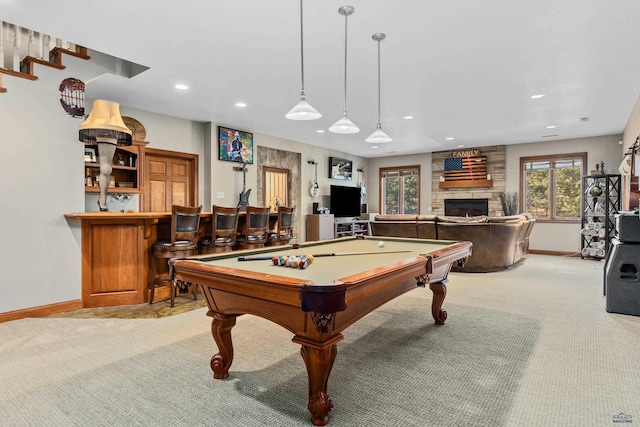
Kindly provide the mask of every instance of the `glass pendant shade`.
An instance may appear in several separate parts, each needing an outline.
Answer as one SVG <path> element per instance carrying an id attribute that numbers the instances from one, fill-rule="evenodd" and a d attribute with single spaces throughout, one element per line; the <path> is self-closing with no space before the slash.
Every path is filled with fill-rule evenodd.
<path id="1" fill-rule="evenodd" d="M 344 47 L 345 45 L 344 58 L 344 104 L 342 116 L 339 120 L 330 127 L 329 131 L 340 134 L 352 134 L 357 133 L 361 130 L 347 117 L 347 28 L 347 19 L 349 15 L 353 14 L 354 10 L 353 6 L 342 6 L 338 11 L 340 15 L 345 16 L 345 40 Z"/>
<path id="2" fill-rule="evenodd" d="M 393 140 L 382 130 L 380 122 L 378 122 L 376 130 L 364 141 L 371 143 L 385 143 L 390 142 Z"/>
<path id="3" fill-rule="evenodd" d="M 345 110 L 341 118 L 329 128 L 330 132 L 341 134 L 351 134 L 358 133 L 360 130 L 348 117 Z"/>
<path id="4" fill-rule="evenodd" d="M 292 108 L 285 116 L 287 119 L 296 120 L 314 120 L 320 118 L 321 114 L 316 110 L 307 102 L 304 87 L 304 53 L 303 20 L 303 1 L 300 0 L 300 35 L 301 41 L 300 45 L 301 51 L 301 82 L 302 86 L 300 100 L 297 105 Z"/>
<path id="5" fill-rule="evenodd" d="M 371 143 L 385 143 L 393 141 L 382 129 L 380 115 L 381 117 L 380 108 L 381 103 L 380 98 L 381 87 L 380 80 L 380 41 L 385 39 L 386 35 L 383 33 L 377 33 L 372 36 L 373 40 L 377 42 L 378 54 L 378 71 L 377 69 L 378 77 L 378 119 L 376 129 L 365 141 Z"/>
<path id="6" fill-rule="evenodd" d="M 306 95 L 302 92 L 299 103 L 295 106 L 287 113 L 285 117 L 292 120 L 314 120 L 320 118 L 321 114 L 316 110 L 306 101 Z"/>

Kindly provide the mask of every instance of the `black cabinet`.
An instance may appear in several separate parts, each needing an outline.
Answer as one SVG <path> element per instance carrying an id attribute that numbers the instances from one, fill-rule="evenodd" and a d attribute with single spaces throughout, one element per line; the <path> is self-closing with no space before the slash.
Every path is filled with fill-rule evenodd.
<path id="1" fill-rule="evenodd" d="M 621 175 L 603 174 L 601 175 L 591 175 L 582 177 L 582 202 L 581 225 L 581 258 L 589 257 L 603 259 L 610 250 L 611 240 L 615 235 L 615 216 L 621 208 Z"/>

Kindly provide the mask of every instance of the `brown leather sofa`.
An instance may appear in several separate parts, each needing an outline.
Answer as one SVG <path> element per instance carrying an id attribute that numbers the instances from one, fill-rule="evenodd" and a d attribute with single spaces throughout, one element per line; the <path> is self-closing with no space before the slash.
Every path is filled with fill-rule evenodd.
<path id="1" fill-rule="evenodd" d="M 535 221 L 530 217 L 524 214 L 511 216 L 497 217 L 478 216 L 474 217 L 459 217 L 428 215 L 378 215 L 371 223 L 371 235 L 460 241 L 464 240 L 473 242 L 472 255 L 463 267 L 454 265 L 453 270 L 464 272 L 488 272 L 504 270 L 518 262 L 525 259 L 529 248 L 529 237 Z"/>

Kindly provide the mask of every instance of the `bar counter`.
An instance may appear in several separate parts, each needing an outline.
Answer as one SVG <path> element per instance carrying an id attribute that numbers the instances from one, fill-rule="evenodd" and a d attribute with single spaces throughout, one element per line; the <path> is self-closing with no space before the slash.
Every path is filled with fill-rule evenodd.
<path id="1" fill-rule="evenodd" d="M 150 279 L 149 275 L 153 244 L 160 239 L 170 239 L 171 212 L 84 212 L 65 214 L 67 220 L 79 220 L 81 224 L 82 280 L 82 303 L 84 308 L 121 305 L 140 304 L 148 301 L 148 286 Z M 211 212 L 203 212 L 201 216 L 200 235 L 211 235 Z M 169 295 L 168 288 L 162 287 L 157 290 L 155 299 L 159 300 Z M 242 211 L 238 226 L 240 231 L 245 219 L 245 215 Z M 277 220 L 277 213 L 271 214 L 270 226 Z"/>

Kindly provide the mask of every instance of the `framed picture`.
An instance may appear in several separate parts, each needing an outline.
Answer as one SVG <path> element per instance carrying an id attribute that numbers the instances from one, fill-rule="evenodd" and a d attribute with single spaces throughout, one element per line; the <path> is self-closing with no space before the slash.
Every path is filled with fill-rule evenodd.
<path id="1" fill-rule="evenodd" d="M 218 127 L 219 160 L 229 161 L 249 164 L 253 164 L 253 134 L 248 132 L 228 128 L 221 126 Z"/>
<path id="2" fill-rule="evenodd" d="M 334 157 L 329 157 L 329 164 L 330 167 L 329 172 L 329 178 L 343 180 L 352 180 L 352 161 L 340 158 Z"/>
<path id="3" fill-rule="evenodd" d="M 91 146 L 85 146 L 85 150 L 84 161 L 87 162 L 94 162 L 94 164 L 97 160 L 96 153 L 96 148 Z"/>

